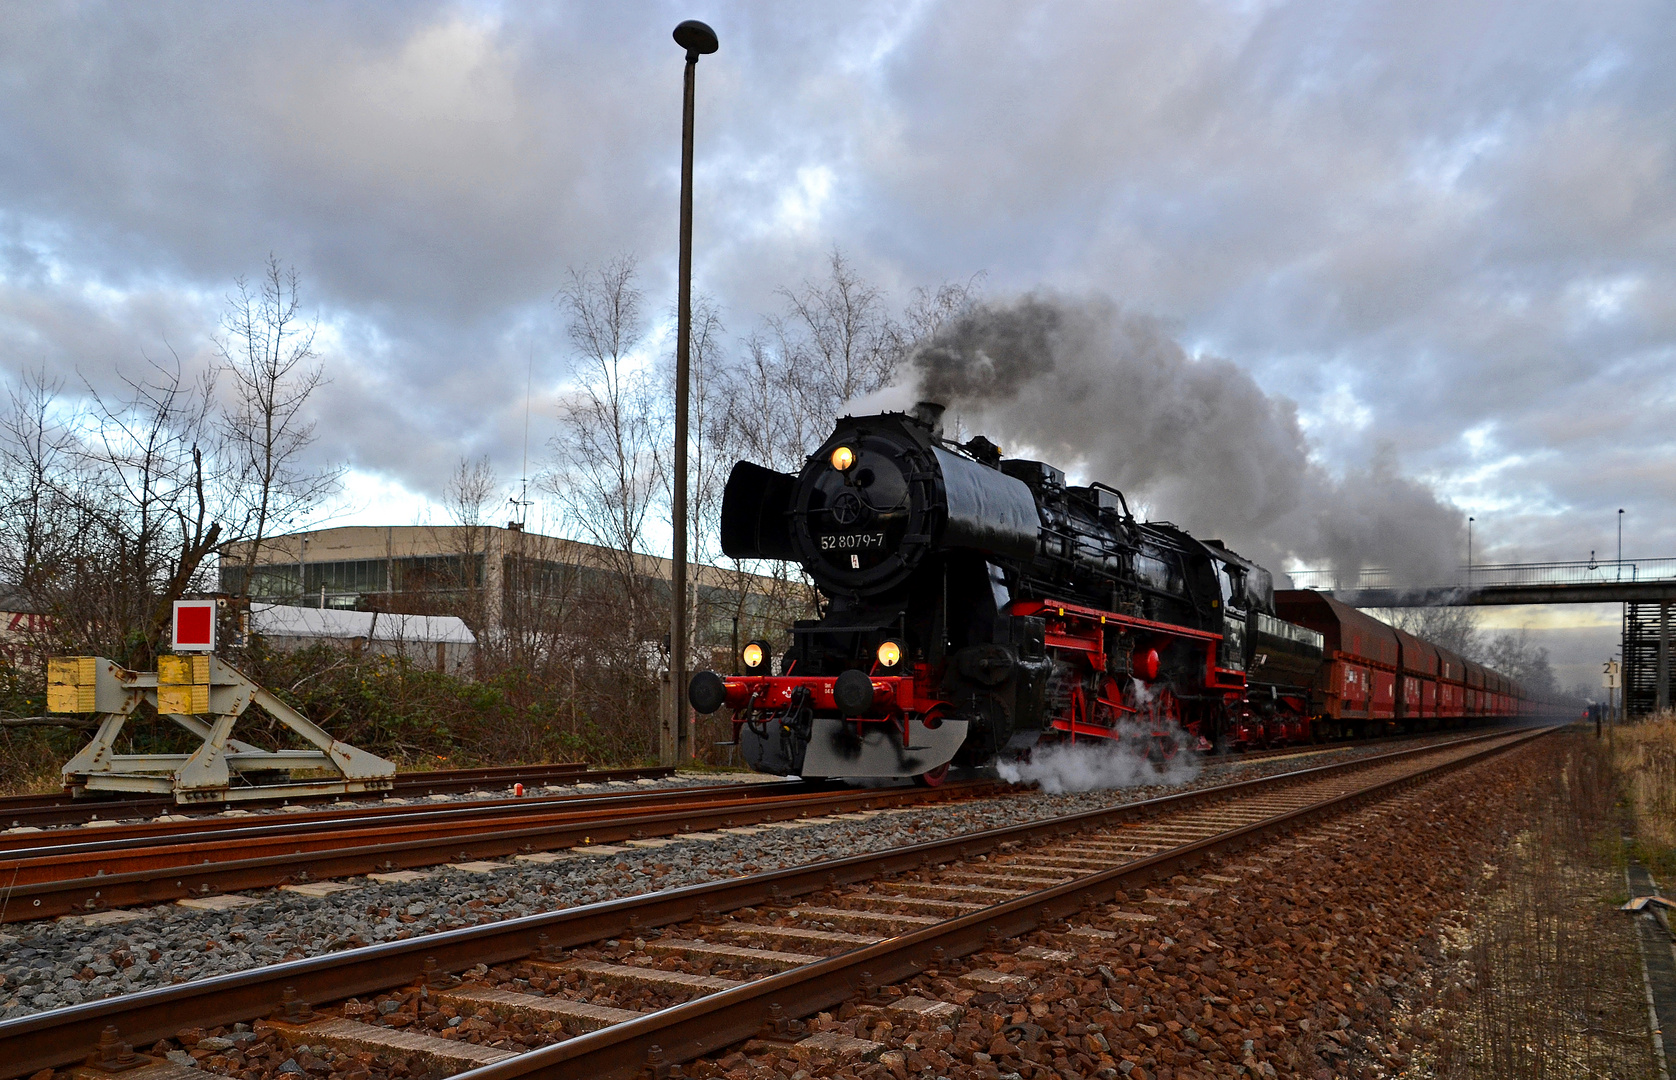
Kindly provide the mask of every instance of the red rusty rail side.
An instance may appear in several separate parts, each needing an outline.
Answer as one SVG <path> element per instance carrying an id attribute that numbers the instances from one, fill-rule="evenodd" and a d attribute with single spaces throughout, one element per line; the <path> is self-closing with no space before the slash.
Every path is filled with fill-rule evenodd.
<path id="1" fill-rule="evenodd" d="M 626 814 L 616 811 L 559 817 L 515 827 L 496 819 L 490 829 L 444 830 L 442 834 L 402 839 L 328 833 L 280 844 L 289 849 L 282 853 L 217 862 L 179 863 L 124 872 L 31 881 L 27 859 L 17 867 L 17 884 L 5 888 L 4 922 L 20 922 L 60 915 L 400 869 L 509 856 L 536 851 L 661 836 L 860 809 L 939 802 L 998 793 L 1000 784 L 980 782 L 936 788 L 864 789 L 764 799 L 743 799 Z M 203 848 L 184 845 L 169 857 L 202 856 Z M 0 874 L 12 878 L 12 866 L 0 865 Z M 345 844 L 355 838 L 372 842 Z"/>

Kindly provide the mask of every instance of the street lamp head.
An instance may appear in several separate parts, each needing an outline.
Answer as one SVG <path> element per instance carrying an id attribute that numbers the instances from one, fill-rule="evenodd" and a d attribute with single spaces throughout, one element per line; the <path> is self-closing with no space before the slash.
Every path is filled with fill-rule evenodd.
<path id="1" fill-rule="evenodd" d="M 673 32 L 674 41 L 687 51 L 688 62 L 696 62 L 699 56 L 713 53 L 718 50 L 719 44 L 716 34 L 707 24 L 696 20 L 687 20 L 678 25 Z"/>

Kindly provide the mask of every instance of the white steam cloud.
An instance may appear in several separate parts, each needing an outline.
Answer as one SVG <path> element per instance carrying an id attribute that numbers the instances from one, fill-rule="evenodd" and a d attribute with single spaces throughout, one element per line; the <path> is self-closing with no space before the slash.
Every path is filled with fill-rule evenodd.
<path id="1" fill-rule="evenodd" d="M 909 358 L 917 397 L 944 403 L 970 432 L 986 434 L 1014 455 L 1028 453 L 1114 485 L 1203 538 L 1217 538 L 1278 572 L 1289 557 L 1347 573 L 1365 567 L 1389 567 L 1401 583 L 1449 581 L 1464 543 L 1465 516 L 1423 484 L 1401 476 L 1389 452 L 1376 454 L 1370 466 L 1336 477 L 1313 461 L 1292 401 L 1265 393 L 1245 370 L 1223 358 L 1189 356 L 1157 319 L 1125 313 L 1109 301 L 1069 301 L 1033 294 L 1010 302 L 981 305 L 953 319 Z"/>
<path id="2" fill-rule="evenodd" d="M 1105 790 L 1154 785 L 1177 786 L 1193 781 L 1200 773 L 1198 755 L 1186 748 L 1191 739 L 1177 727 L 1169 731 L 1179 749 L 1174 755 L 1156 763 L 1137 750 L 1134 741 L 1091 740 L 1072 744 L 1049 744 L 1035 747 L 1027 760 L 997 759 L 996 768 L 1001 779 L 1014 784 L 1036 783 L 1048 794 Z M 1143 733 L 1137 728 L 1137 734 L 1146 738 L 1152 734 L 1149 726 Z"/>

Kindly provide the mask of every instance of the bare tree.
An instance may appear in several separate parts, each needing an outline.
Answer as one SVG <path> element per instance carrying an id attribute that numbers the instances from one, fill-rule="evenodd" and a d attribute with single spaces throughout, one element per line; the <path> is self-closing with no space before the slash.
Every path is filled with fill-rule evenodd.
<path id="1" fill-rule="evenodd" d="M 701 295 L 693 302 L 690 347 L 689 418 L 691 496 L 689 503 L 692 520 L 687 523 L 690 540 L 689 549 L 695 562 L 709 564 L 719 555 L 716 542 L 719 531 L 721 496 L 731 464 L 727 450 L 729 366 L 721 344 L 725 329 L 713 298 Z M 673 356 L 668 371 L 673 383 Z"/>
<path id="2" fill-rule="evenodd" d="M 1484 662 L 1484 652 L 1478 610 L 1463 606 L 1434 606 L 1369 610 L 1371 615 L 1399 629 L 1476 662 Z"/>
<path id="3" fill-rule="evenodd" d="M 310 397 L 323 381 L 323 368 L 314 362 L 317 325 L 302 318 L 298 274 L 270 254 L 260 282 L 254 287 L 243 277 L 236 279 L 216 345 L 232 384 L 234 404 L 220 422 L 232 472 L 233 511 L 239 516 L 233 531 L 248 541 L 238 593 L 248 595 L 263 540 L 274 530 L 285 527 L 336 487 L 341 468 L 309 469 L 303 460 L 315 437 L 315 426 L 304 411 Z"/>
<path id="4" fill-rule="evenodd" d="M 1370 609 L 1369 613 L 1389 624 L 1520 682 L 1526 689 L 1544 693 L 1558 692 L 1558 682 L 1553 672 L 1547 649 L 1534 645 L 1526 630 L 1501 633 L 1487 639 L 1480 626 L 1480 613 L 1474 608 L 1462 606 L 1435 606 L 1391 609 Z"/>
<path id="5" fill-rule="evenodd" d="M 1520 683 L 1527 690 L 1543 693 L 1557 693 L 1559 688 L 1546 648 L 1537 646 L 1530 640 L 1528 630 L 1522 628 L 1517 634 L 1506 632 L 1495 636 L 1485 651 L 1483 662 L 1486 666 Z"/>
<path id="6" fill-rule="evenodd" d="M 487 508 L 498 503 L 499 482 L 487 455 L 476 459 L 461 457 L 445 489 L 444 504 L 452 524 L 452 545 L 457 562 L 454 610 L 473 630 L 482 646 L 491 629 L 487 595 L 490 523 L 487 519 Z"/>
<path id="7" fill-rule="evenodd" d="M 577 652 L 576 602 L 580 591 L 582 571 L 566 541 L 520 531 L 509 535 L 502 603 L 500 636 L 490 643 L 505 666 L 521 672 L 561 676 L 572 704 L 571 719 L 575 722 L 576 665 L 565 662 Z"/>
<path id="8" fill-rule="evenodd" d="M 20 385 L 10 389 L 8 410 L 0 418 L 0 554 L 2 579 L 26 595 L 41 582 L 66 528 L 72 524 L 57 490 L 58 480 L 70 467 L 75 446 L 66 421 L 58 415 L 62 384 L 40 372 L 25 373 Z"/>
<path id="9" fill-rule="evenodd" d="M 464 457 L 460 459 L 445 488 L 444 497 L 445 508 L 455 527 L 477 529 L 489 527 L 487 508 L 500 502 L 496 496 L 501 485 L 487 455 L 474 459 Z"/>
<path id="10" fill-rule="evenodd" d="M 693 314 L 691 408 L 692 543 L 690 549 L 698 566 L 693 579 L 690 655 L 706 666 L 727 657 L 735 625 L 741 640 L 761 637 L 809 614 L 813 596 L 804 577 L 785 564 L 736 561 L 724 558 L 719 546 L 721 508 L 726 482 L 735 462 L 743 457 L 774 463 L 801 463 L 802 449 L 796 435 L 788 437 L 782 423 L 784 394 L 774 391 L 780 372 L 753 380 L 750 374 L 765 375 L 767 370 L 755 366 L 767 357 L 759 345 L 747 342 L 748 357 L 743 366 L 730 362 L 721 342 L 725 330 L 713 300 L 703 296 L 695 302 Z M 757 410 L 753 423 L 739 422 L 746 409 Z M 775 448 L 759 453 L 770 442 Z"/>
<path id="11" fill-rule="evenodd" d="M 578 572 L 568 614 L 572 631 L 554 643 L 578 676 L 576 690 L 587 713 L 625 754 L 647 746 L 652 729 L 643 719 L 656 713 L 659 689 L 656 654 L 667 625 L 667 590 L 647 553 L 646 526 L 660 503 L 668 428 L 656 359 L 646 354 L 643 302 L 633 258 L 625 256 L 588 271 L 572 271 L 557 299 L 568 320 L 568 335 L 578 361 L 575 384 L 560 408 L 559 433 L 551 442 L 554 460 L 541 481 L 564 508 L 568 532 L 594 545 L 593 564 Z M 555 591 L 571 591 L 568 583 L 554 582 Z M 532 564 L 528 571 L 546 577 L 546 572 Z"/>
<path id="12" fill-rule="evenodd" d="M 170 620 L 173 600 L 203 583 L 205 559 L 220 545 L 223 530 L 213 503 L 221 484 L 211 414 L 214 392 L 213 374 L 188 380 L 177 356 L 170 365 L 152 361 L 144 377 L 121 376 L 128 393 L 114 400 L 88 386 L 91 406 L 81 424 L 75 462 L 66 462 L 54 480 L 57 507 L 76 522 L 76 532 L 65 537 L 54 557 L 53 573 L 38 586 L 58 632 L 74 648 L 125 658 L 130 665 L 148 665 Z"/>
<path id="13" fill-rule="evenodd" d="M 767 321 L 789 366 L 787 387 L 804 411 L 831 418 L 845 402 L 891 384 L 907 340 L 902 325 L 891 317 L 880 289 L 861 278 L 839 250 L 830 253 L 827 278 L 820 282 L 806 281 L 800 290 L 782 289 L 780 294 L 786 302 L 786 312 Z"/>
<path id="14" fill-rule="evenodd" d="M 644 632 L 657 623 L 650 616 L 644 560 L 646 524 L 663 484 L 661 448 L 665 426 L 640 350 L 645 331 L 635 259 L 625 256 L 590 271 L 573 271 L 558 297 L 569 320 L 569 335 L 580 362 L 576 387 L 561 407 L 560 434 L 552 441 L 556 468 L 543 482 L 560 500 L 574 529 L 608 553 L 636 632 Z"/>
<path id="15" fill-rule="evenodd" d="M 905 345 L 910 352 L 916 345 L 930 340 L 951 320 L 967 312 L 979 301 L 982 285 L 986 275 L 980 271 L 963 283 L 945 282 L 934 288 L 916 287 L 903 315 Z"/>
<path id="16" fill-rule="evenodd" d="M 728 364 L 722 345 L 723 326 L 717 305 L 711 297 L 699 296 L 692 308 L 689 433 L 690 520 L 685 523 L 690 541 L 688 550 L 697 568 L 716 566 L 721 554 L 718 543 L 721 503 L 729 468 L 732 464 L 728 435 Z M 708 627 L 735 614 L 740 598 L 737 591 L 720 586 L 716 580 L 707 580 L 703 569 L 697 569 L 689 581 L 688 656 L 699 658 Z M 668 372 L 673 379 L 673 356 Z"/>

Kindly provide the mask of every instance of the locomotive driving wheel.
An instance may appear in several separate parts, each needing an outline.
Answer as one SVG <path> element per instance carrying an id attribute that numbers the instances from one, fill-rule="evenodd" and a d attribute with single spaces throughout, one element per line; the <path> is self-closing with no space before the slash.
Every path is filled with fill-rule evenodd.
<path id="1" fill-rule="evenodd" d="M 1070 687 L 1069 718 L 1071 723 L 1072 741 L 1075 741 L 1075 733 L 1089 723 L 1088 693 L 1082 679 L 1076 679 Z"/>
<path id="2" fill-rule="evenodd" d="M 950 764 L 946 762 L 938 766 L 912 777 L 914 784 L 921 787 L 934 788 L 941 786 L 946 779 L 950 769 Z M 944 715 L 940 711 L 934 710 L 924 716 L 922 721 L 927 728 L 934 729 L 940 725 Z"/>
<path id="3" fill-rule="evenodd" d="M 1148 731 L 1145 737 L 1145 754 L 1151 760 L 1156 762 L 1170 760 L 1181 750 L 1180 737 L 1182 733 L 1180 701 L 1167 686 L 1159 689 L 1141 709 L 1141 720 L 1147 725 Z"/>
<path id="4" fill-rule="evenodd" d="M 945 781 L 950 769 L 949 763 L 945 763 L 935 768 L 914 776 L 913 780 L 916 786 L 935 788 L 941 786 Z"/>

